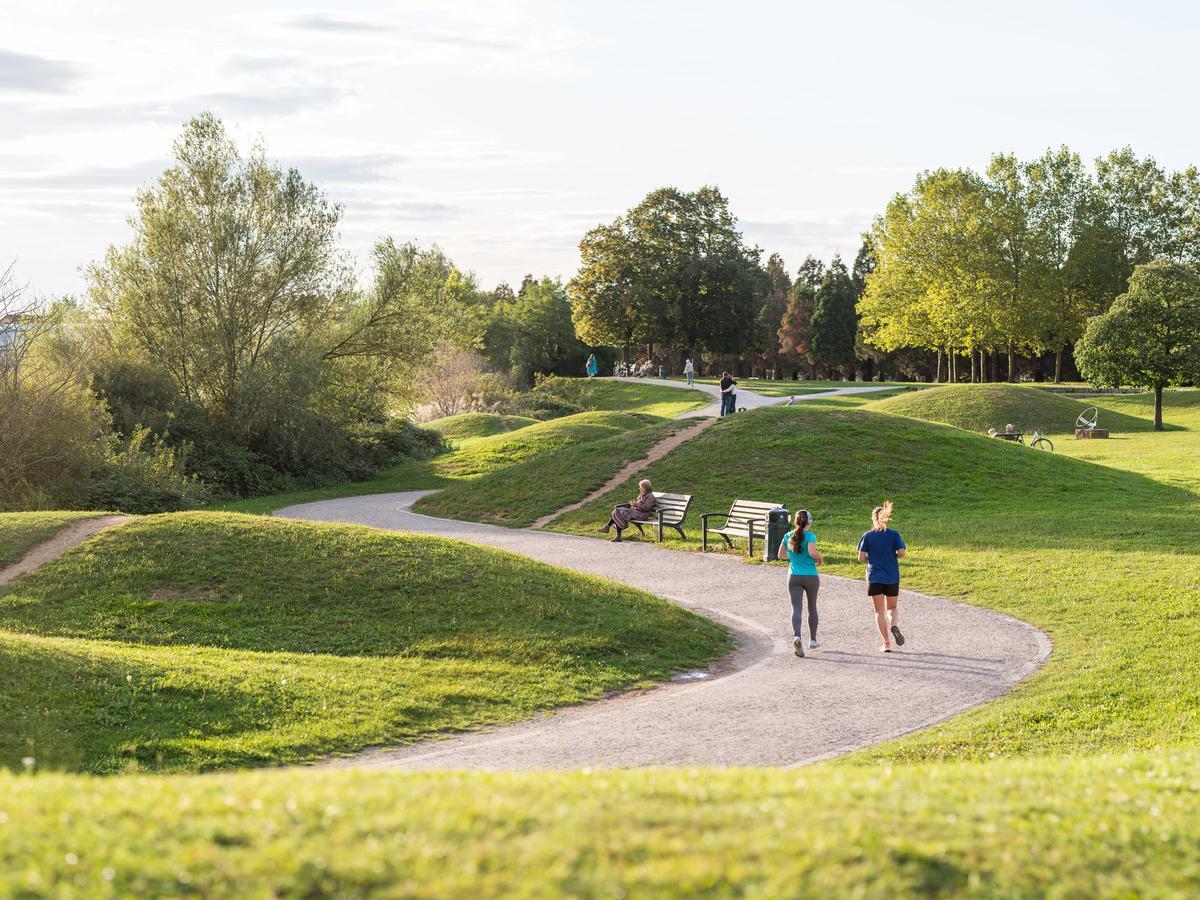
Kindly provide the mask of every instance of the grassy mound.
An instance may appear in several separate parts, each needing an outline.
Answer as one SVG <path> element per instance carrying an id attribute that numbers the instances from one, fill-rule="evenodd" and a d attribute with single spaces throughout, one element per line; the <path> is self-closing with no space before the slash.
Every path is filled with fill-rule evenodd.
<path id="1" fill-rule="evenodd" d="M 1004 429 L 1006 424 L 1012 423 L 1016 431 L 1031 432 L 1035 427 L 1050 435 L 1073 432 L 1078 415 L 1094 403 L 1077 400 L 1035 387 L 1005 384 L 979 384 L 975 385 L 947 385 L 906 393 L 879 401 L 870 407 L 876 411 L 951 425 L 970 431 L 984 433 L 989 428 Z M 1150 430 L 1153 423 L 1145 419 L 1116 413 L 1103 416 L 1103 426 L 1121 432 Z"/>
<path id="2" fill-rule="evenodd" d="M 727 647 L 723 630 L 668 603 L 630 589 L 545 566 L 509 554 L 437 539 L 352 528 L 208 513 L 149 517 L 89 542 L 0 592 L 0 665 L 6 677 L 0 696 L 0 766 L 18 770 L 29 756 L 42 768 L 111 772 L 132 768 L 198 770 L 230 765 L 292 762 L 376 744 L 404 743 L 440 732 L 517 719 L 545 709 L 664 678 L 675 669 L 704 663 Z"/>
<path id="3" fill-rule="evenodd" d="M 418 501 L 413 508 L 432 515 L 522 527 L 530 525 L 539 518 L 579 500 L 601 487 L 625 464 L 644 457 L 652 447 L 686 425 L 678 421 L 661 425 L 638 428 L 598 439 L 556 448 L 506 468 L 490 471 L 475 479 L 453 481 L 445 489 Z"/>
<path id="4" fill-rule="evenodd" d="M 659 489 L 694 493 L 690 544 L 698 544 L 699 513 L 727 510 L 733 498 L 742 497 L 811 509 L 831 573 L 862 578 L 853 550 L 875 504 L 888 497 L 897 503 L 896 523 L 911 547 L 901 572 L 907 586 L 935 594 L 960 597 L 1001 610 L 1047 629 L 1057 650 L 1045 672 L 1003 699 L 897 743 L 864 752 L 866 758 L 948 758 L 1150 747 L 1200 739 L 1200 683 L 1183 675 L 1200 665 L 1200 621 L 1190 609 L 1200 586 L 1200 552 L 1191 536 L 1200 501 L 1195 493 L 1144 475 L 1086 463 L 942 426 L 865 410 L 810 408 L 798 405 L 724 419 L 646 471 Z M 589 534 L 615 500 L 629 496 L 631 483 L 551 526 L 561 530 Z M 919 635 L 920 622 L 910 618 L 914 643 L 937 638 Z"/>
<path id="5" fill-rule="evenodd" d="M 582 378 L 554 378 L 545 382 L 535 390 L 551 397 L 556 397 L 576 406 L 595 411 L 625 411 L 667 418 L 672 418 L 705 407 L 711 403 L 711 396 L 698 391 L 691 393 L 650 380 L 593 380 Z"/>
<path id="6" fill-rule="evenodd" d="M 437 432 L 447 439 L 461 441 L 505 433 L 536 424 L 538 420 L 529 417 L 491 413 L 468 413 L 438 419 L 425 423 L 423 427 Z"/>
<path id="7" fill-rule="evenodd" d="M 0 569 L 19 561 L 29 549 L 47 539 L 62 528 L 81 520 L 94 517 L 96 513 L 55 511 L 47 512 L 0 513 Z"/>

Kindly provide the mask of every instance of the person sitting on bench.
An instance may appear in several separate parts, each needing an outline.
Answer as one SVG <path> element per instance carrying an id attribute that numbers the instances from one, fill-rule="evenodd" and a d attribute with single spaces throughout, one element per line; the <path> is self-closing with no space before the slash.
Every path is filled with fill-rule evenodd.
<path id="1" fill-rule="evenodd" d="M 650 521 L 657 502 L 652 492 L 651 482 L 645 478 L 639 482 L 639 496 L 634 500 L 614 508 L 607 524 L 598 531 L 606 534 L 615 526 L 616 532 L 611 542 L 622 542 L 622 531 L 634 521 Z"/>

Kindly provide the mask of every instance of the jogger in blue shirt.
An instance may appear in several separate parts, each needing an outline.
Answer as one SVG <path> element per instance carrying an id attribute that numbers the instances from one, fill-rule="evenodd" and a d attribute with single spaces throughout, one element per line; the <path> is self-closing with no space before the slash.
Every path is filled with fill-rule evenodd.
<path id="1" fill-rule="evenodd" d="M 894 636 L 896 646 L 901 646 L 906 642 L 898 626 L 899 560 L 906 555 L 906 546 L 898 531 L 887 527 L 894 508 L 890 500 L 872 511 L 873 529 L 863 534 L 858 546 L 858 561 L 867 563 L 866 577 L 868 594 L 873 602 L 877 626 L 883 640 L 880 652 L 892 652 L 891 640 Z"/>

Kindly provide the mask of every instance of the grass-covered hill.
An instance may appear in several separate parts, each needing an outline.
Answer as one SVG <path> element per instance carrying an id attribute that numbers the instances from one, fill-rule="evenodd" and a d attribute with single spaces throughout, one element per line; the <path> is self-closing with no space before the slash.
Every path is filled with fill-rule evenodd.
<path id="1" fill-rule="evenodd" d="M 870 407 L 876 411 L 951 425 L 970 431 L 984 433 L 989 427 L 1002 431 L 1011 422 L 1016 431 L 1031 432 L 1035 427 L 1050 435 L 1073 432 L 1078 415 L 1096 402 L 1082 401 L 1036 387 L 1006 384 L 978 384 L 974 385 L 947 385 L 909 392 L 878 401 Z M 1116 413 L 1103 415 L 1102 426 L 1119 432 L 1144 431 L 1153 426 L 1144 419 Z"/>
<path id="2" fill-rule="evenodd" d="M 423 427 L 441 434 L 445 438 L 460 443 L 473 439 L 505 433 L 536 424 L 538 420 L 523 416 L 494 413 L 467 413 L 437 419 L 424 423 Z"/>
<path id="3" fill-rule="evenodd" d="M 546 709 L 665 678 L 678 668 L 702 664 L 727 649 L 724 630 L 671 604 L 627 588 L 541 565 L 513 555 L 443 540 L 355 528 L 224 514 L 194 513 L 151 517 L 100 536 L 0 591 L 0 767 L 20 771 L 27 757 L 39 768 L 106 773 L 138 768 L 173 771 L 298 761 L 377 744 L 404 743 L 446 731 L 518 719 Z"/>
<path id="4" fill-rule="evenodd" d="M 1045 673 L 995 703 L 897 743 L 866 752 L 870 758 L 911 759 L 1130 749 L 1200 740 L 1200 682 L 1184 675 L 1200 665 L 1200 620 L 1191 612 L 1200 584 L 1200 551 L 1191 535 L 1200 506 L 1196 493 L 1141 474 L 1037 451 L 952 428 L 868 410 L 799 407 L 762 410 L 721 421 L 646 471 L 659 489 L 695 494 L 689 543 L 699 544 L 699 513 L 726 510 L 736 496 L 810 509 L 832 573 L 863 577 L 852 551 L 869 522 L 870 509 L 887 497 L 896 502 L 895 522 L 909 543 L 910 553 L 901 570 L 909 588 L 965 599 L 1015 615 L 1048 630 L 1057 651 Z M 588 534 L 615 500 L 629 495 L 630 483 L 551 527 Z M 917 640 L 936 653 L 936 635 L 920 635 L 920 621 L 908 618 Z"/>

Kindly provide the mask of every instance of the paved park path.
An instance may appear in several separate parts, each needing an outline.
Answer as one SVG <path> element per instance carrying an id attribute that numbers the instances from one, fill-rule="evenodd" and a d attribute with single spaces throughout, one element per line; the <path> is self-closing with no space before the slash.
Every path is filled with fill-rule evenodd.
<path id="1" fill-rule="evenodd" d="M 466 769 L 508 769 L 704 765 L 800 765 L 915 731 L 1005 693 L 1047 659 L 1051 644 L 1039 630 L 1012 618 L 952 601 L 901 592 L 901 626 L 909 641 L 901 652 L 882 654 L 863 582 L 823 576 L 819 602 L 821 648 L 798 660 L 791 647 L 790 614 L 783 567 L 748 566 L 732 555 L 674 551 L 635 541 L 614 544 L 592 538 L 432 518 L 409 509 L 423 491 L 317 501 L 280 510 L 277 515 L 300 519 L 353 523 L 457 539 L 519 553 L 529 558 L 618 581 L 668 599 L 728 626 L 738 638 L 735 652 L 695 678 L 570 708 L 525 722 L 392 749 L 373 749 L 329 764 L 343 766 Z"/>
<path id="2" fill-rule="evenodd" d="M 691 388 L 685 382 L 653 378 L 640 379 L 605 377 L 607 381 L 644 383 L 649 385 L 693 391 L 699 391 L 712 397 L 712 402 L 707 406 L 681 414 L 678 418 L 709 417 L 718 416 L 720 412 L 720 389 L 718 385 L 695 382 Z M 845 396 L 891 390 L 895 386 L 864 384 L 851 387 L 834 388 L 816 393 L 795 395 L 794 402 L 798 403 L 806 400 Z M 790 398 L 764 395 L 739 387 L 736 391 L 738 409 L 752 410 L 768 406 L 786 404 Z M 779 382 L 784 386 L 788 382 Z"/>

